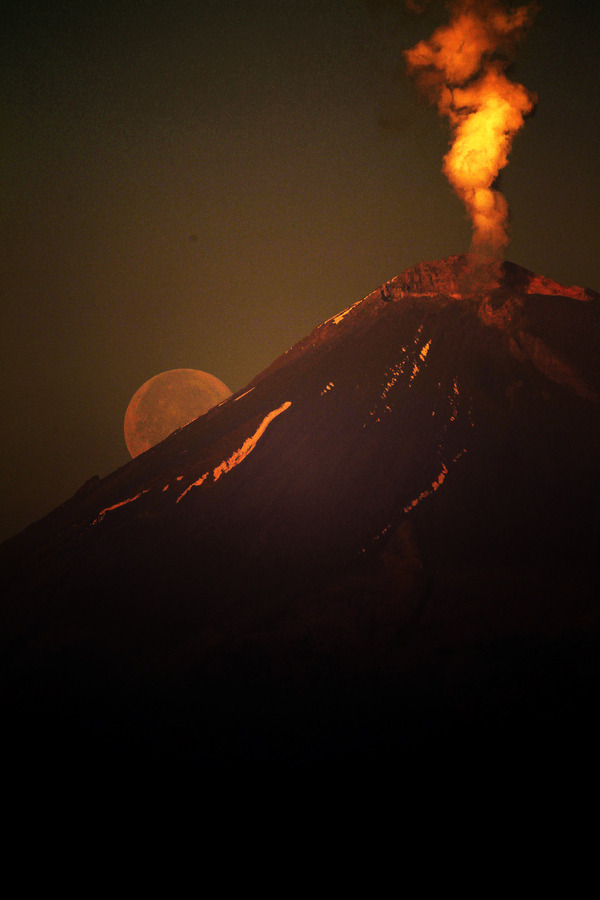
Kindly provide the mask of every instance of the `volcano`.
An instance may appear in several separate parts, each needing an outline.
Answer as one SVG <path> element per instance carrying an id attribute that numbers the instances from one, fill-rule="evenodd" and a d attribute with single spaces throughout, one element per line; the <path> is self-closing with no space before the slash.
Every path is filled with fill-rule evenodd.
<path id="1" fill-rule="evenodd" d="M 545 745 L 559 733 L 583 746 L 598 694 L 599 593 L 598 588 L 599 498 L 600 296 L 589 289 L 566 287 L 509 262 L 490 264 L 464 254 L 414 266 L 315 329 L 236 394 L 104 479 L 92 478 L 69 501 L 1 547 L 2 714 L 16 756 L 38 746 L 138 753 L 188 755 L 207 764 L 379 760 L 487 741 L 490 745 L 517 740 Z"/>

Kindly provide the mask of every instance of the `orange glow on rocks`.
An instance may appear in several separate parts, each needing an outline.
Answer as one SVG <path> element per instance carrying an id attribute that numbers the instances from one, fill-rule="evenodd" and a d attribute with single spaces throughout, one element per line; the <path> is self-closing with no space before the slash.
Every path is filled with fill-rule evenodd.
<path id="1" fill-rule="evenodd" d="M 500 257 L 508 243 L 508 207 L 504 196 L 492 187 L 499 173 L 506 165 L 514 137 L 523 126 L 525 117 L 533 110 L 537 97 L 505 76 L 505 70 L 514 57 L 516 45 L 532 22 L 538 7 L 534 2 L 509 11 L 499 0 L 455 0 L 449 4 L 451 16 L 449 24 L 438 28 L 429 39 L 420 42 L 404 53 L 409 74 L 415 77 L 418 87 L 450 122 L 452 137 L 450 150 L 444 158 L 443 170 L 458 195 L 464 203 L 473 225 L 472 251 L 487 256 Z"/>
<path id="2" fill-rule="evenodd" d="M 275 418 L 291 406 L 291 401 L 286 401 L 279 407 L 271 412 L 266 416 L 253 434 L 248 438 L 244 442 L 229 458 L 225 460 L 218 466 L 213 469 L 213 482 L 216 482 L 222 475 L 227 473 L 241 463 L 255 448 L 268 427 Z M 205 472 L 201 477 L 187 487 L 177 499 L 177 504 L 189 493 L 192 488 L 201 486 L 208 477 L 209 472 Z"/>

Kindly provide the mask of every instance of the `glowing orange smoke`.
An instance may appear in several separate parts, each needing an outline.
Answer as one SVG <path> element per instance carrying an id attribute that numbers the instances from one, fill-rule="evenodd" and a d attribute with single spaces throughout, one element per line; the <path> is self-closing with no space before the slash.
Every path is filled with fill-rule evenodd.
<path id="1" fill-rule="evenodd" d="M 438 28 L 429 39 L 420 42 L 404 53 L 409 74 L 414 75 L 419 87 L 442 114 L 449 118 L 453 137 L 450 150 L 444 158 L 443 170 L 458 195 L 464 202 L 473 224 L 473 250 L 484 255 L 501 256 L 509 240 L 507 232 L 508 208 L 504 196 L 492 187 L 500 171 L 507 163 L 514 135 L 522 128 L 525 116 L 533 110 L 537 97 L 522 86 L 507 79 L 505 70 L 513 58 L 517 43 L 532 22 L 538 7 L 534 2 L 509 11 L 499 0 L 452 0 L 448 4 L 451 14 L 450 24 Z"/>

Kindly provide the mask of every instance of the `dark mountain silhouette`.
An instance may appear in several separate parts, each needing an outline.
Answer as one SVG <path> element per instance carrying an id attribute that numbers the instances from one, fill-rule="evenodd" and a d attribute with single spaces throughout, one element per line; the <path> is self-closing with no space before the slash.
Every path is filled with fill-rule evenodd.
<path id="1" fill-rule="evenodd" d="M 91 479 L 72 499 L 1 547 L 2 714 L 17 754 L 42 742 L 57 751 L 169 754 L 224 765 L 387 760 L 485 743 L 504 746 L 517 739 L 545 747 L 561 734 L 570 746 L 584 746 L 598 694 L 599 585 L 598 581 L 599 503 L 600 298 L 594 291 L 565 287 L 508 262 L 490 264 L 466 255 L 414 266 L 308 335 L 233 397 L 104 479 Z"/>

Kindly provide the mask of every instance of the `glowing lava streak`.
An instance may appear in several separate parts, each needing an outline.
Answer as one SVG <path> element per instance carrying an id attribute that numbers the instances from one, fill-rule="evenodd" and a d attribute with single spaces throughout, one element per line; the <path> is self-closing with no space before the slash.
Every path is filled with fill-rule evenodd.
<path id="1" fill-rule="evenodd" d="M 453 138 L 450 150 L 444 158 L 443 170 L 458 195 L 464 202 L 473 224 L 473 250 L 484 255 L 501 256 L 509 240 L 507 232 L 508 209 L 505 197 L 492 187 L 501 169 L 506 165 L 514 136 L 523 127 L 524 117 L 534 109 L 537 97 L 519 84 L 509 81 L 504 72 L 514 56 L 517 42 L 531 24 L 538 8 L 537 4 L 531 3 L 509 11 L 498 0 L 453 0 L 448 4 L 452 15 L 449 24 L 438 28 L 429 39 L 420 42 L 404 53 L 409 74 L 414 75 L 420 89 L 450 121 Z"/>
<path id="2" fill-rule="evenodd" d="M 291 401 L 286 401 L 278 408 L 270 412 L 264 419 L 254 434 L 247 438 L 240 448 L 213 470 L 213 482 L 215 482 L 224 474 L 230 471 L 242 462 L 255 448 L 258 442 L 272 421 L 279 415 L 291 406 Z M 199 479 L 188 486 L 178 498 L 176 502 L 179 503 L 189 492 L 192 488 L 200 486 L 204 483 L 210 472 L 206 472 Z"/>
<path id="3" fill-rule="evenodd" d="M 291 406 L 291 401 L 286 401 L 278 408 L 270 412 L 263 420 L 259 427 L 252 436 L 248 438 L 238 450 L 228 459 L 224 461 L 217 467 L 213 470 L 213 478 L 215 482 L 219 479 L 221 475 L 227 473 L 245 459 L 254 449 L 267 428 L 273 420 L 275 418 Z"/>

